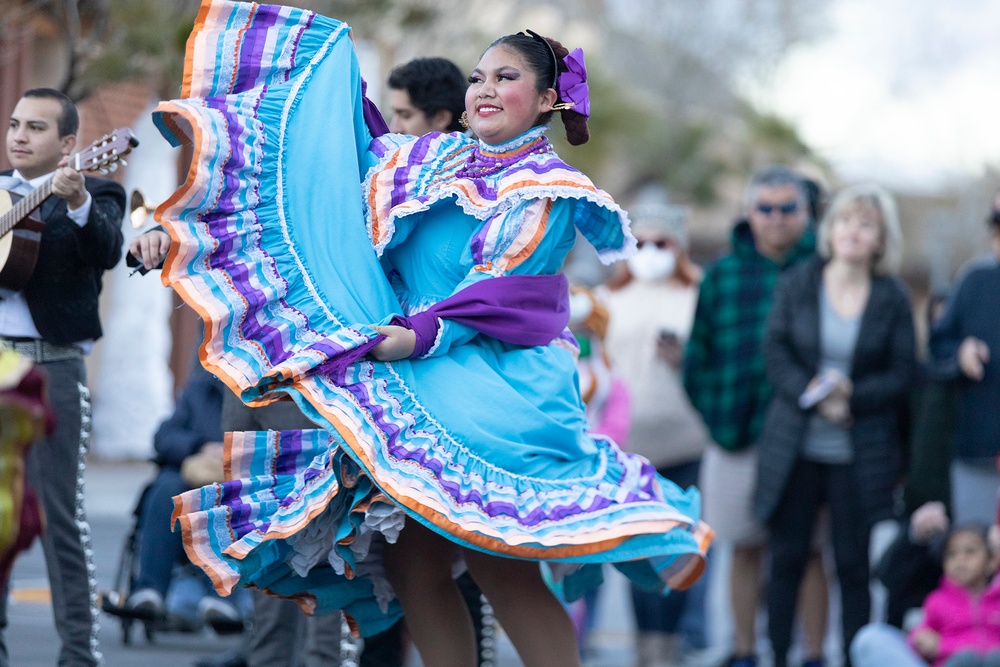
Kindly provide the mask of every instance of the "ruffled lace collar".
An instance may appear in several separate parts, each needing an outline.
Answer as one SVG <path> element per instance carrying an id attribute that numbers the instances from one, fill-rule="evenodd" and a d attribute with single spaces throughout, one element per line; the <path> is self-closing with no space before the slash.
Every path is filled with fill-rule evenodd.
<path id="1" fill-rule="evenodd" d="M 525 147 L 543 136 L 550 127 L 546 125 L 542 125 L 533 127 L 524 133 L 502 144 L 489 144 L 481 140 L 478 143 L 479 150 L 484 154 L 495 154 L 508 153 Z"/>

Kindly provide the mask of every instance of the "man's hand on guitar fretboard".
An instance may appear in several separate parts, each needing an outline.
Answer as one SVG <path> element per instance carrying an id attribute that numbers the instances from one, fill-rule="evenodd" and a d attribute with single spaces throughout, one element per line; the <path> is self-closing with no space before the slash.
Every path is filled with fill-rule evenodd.
<path id="1" fill-rule="evenodd" d="M 78 209 L 86 203 L 87 195 L 83 174 L 79 171 L 67 166 L 71 158 L 67 156 L 60 161 L 59 168 L 55 171 L 52 181 L 52 194 L 65 200 L 70 209 Z"/>

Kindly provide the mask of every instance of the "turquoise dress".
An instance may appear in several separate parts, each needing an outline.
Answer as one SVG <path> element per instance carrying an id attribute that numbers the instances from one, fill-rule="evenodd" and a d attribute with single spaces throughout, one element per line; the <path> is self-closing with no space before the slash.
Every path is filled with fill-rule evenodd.
<path id="1" fill-rule="evenodd" d="M 382 364 L 365 356 L 379 338 L 370 325 L 418 312 L 476 283 L 510 275 L 550 275 L 559 271 L 579 229 L 608 262 L 626 256 L 635 245 L 623 210 L 549 149 L 539 127 L 503 146 L 485 146 L 459 134 L 372 137 L 364 118 L 362 86 L 346 25 L 301 9 L 206 1 L 189 42 L 182 98 L 160 104 L 154 118 L 168 140 L 192 144 L 194 159 L 187 181 L 156 213 L 173 237 L 163 279 L 200 313 L 207 327 L 201 362 L 252 406 L 290 397 L 320 427 L 312 431 L 236 433 L 227 438 L 225 481 L 178 496 L 174 514 L 190 558 L 207 572 L 221 593 L 249 585 L 298 600 L 307 611 L 345 610 L 365 636 L 382 631 L 401 615 L 382 568 L 381 549 L 414 520 L 459 545 L 500 556 L 548 562 L 570 599 L 599 581 L 600 563 L 612 563 L 640 585 L 661 592 L 690 585 L 701 573 L 712 531 L 699 521 L 699 495 L 660 478 L 645 459 L 622 452 L 612 441 L 589 433 L 575 374 L 576 349 L 568 332 L 546 345 L 525 347 L 486 336 L 467 325 L 441 318 L 433 344 L 422 358 Z"/>

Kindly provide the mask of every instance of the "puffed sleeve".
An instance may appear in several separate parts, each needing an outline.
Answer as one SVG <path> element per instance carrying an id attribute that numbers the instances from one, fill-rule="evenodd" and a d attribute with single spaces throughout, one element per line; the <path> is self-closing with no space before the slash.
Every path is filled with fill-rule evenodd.
<path id="1" fill-rule="evenodd" d="M 576 237 L 572 218 L 575 201 L 545 198 L 521 202 L 512 209 L 485 222 L 471 240 L 473 265 L 464 280 L 460 282 L 453 293 L 480 281 L 506 275 L 548 275 L 558 272 Z M 424 357 L 441 355 L 453 346 L 466 343 L 478 333 L 473 327 L 439 318 L 437 336 L 434 343 Z"/>

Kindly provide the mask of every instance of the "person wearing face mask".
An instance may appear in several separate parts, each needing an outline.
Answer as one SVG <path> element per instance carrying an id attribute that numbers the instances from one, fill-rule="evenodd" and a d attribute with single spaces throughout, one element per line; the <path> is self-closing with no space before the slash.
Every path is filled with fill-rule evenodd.
<path id="1" fill-rule="evenodd" d="M 606 348 L 613 364 L 625 381 L 632 397 L 632 426 L 629 449 L 649 459 L 660 474 L 683 487 L 696 485 L 701 456 L 710 439 L 705 426 L 684 392 L 679 373 L 683 346 L 688 338 L 696 304 L 701 271 L 688 257 L 687 208 L 664 204 L 649 204 L 631 208 L 632 228 L 639 245 L 637 253 L 624 262 L 609 282 L 608 304 L 610 316 Z M 632 586 L 632 601 L 638 629 L 637 667 L 662 667 L 678 663 L 683 649 L 704 648 L 703 638 L 686 638 L 681 631 L 681 621 L 687 607 L 692 615 L 704 619 L 698 608 L 702 600 L 690 590 L 663 598 Z"/>
<path id="2" fill-rule="evenodd" d="M 568 331 L 568 280 L 559 272 L 580 230 L 606 261 L 626 258 L 635 249 L 626 214 L 607 194 L 555 155 L 544 132 L 557 111 L 571 146 L 587 141 L 589 106 L 583 53 L 531 32 L 503 36 L 488 47 L 469 77 L 465 116 L 476 137 L 432 132 L 419 138 L 380 132 L 367 104 L 347 26 L 305 10 L 256 4 L 206 2 L 190 39 L 183 99 L 161 104 L 154 118 L 168 137 L 194 143 L 191 177 L 157 214 L 178 242 L 167 258 L 166 280 L 207 319 L 202 358 L 250 405 L 291 396 L 321 430 L 235 434 L 229 445 L 230 481 L 177 496 L 177 515 L 188 551 L 225 591 L 251 584 L 299 601 L 313 612 L 341 607 L 364 637 L 379 633 L 403 614 L 426 667 L 466 667 L 476 662 L 472 624 L 455 584 L 453 565 L 465 565 L 484 592 L 527 667 L 579 667 L 579 658 L 571 620 L 541 577 L 540 562 L 550 562 L 570 600 L 592 588 L 605 561 L 660 594 L 687 587 L 700 576 L 712 530 L 698 521 L 698 494 L 658 477 L 649 462 L 590 432 L 576 379 L 576 347 Z"/>

